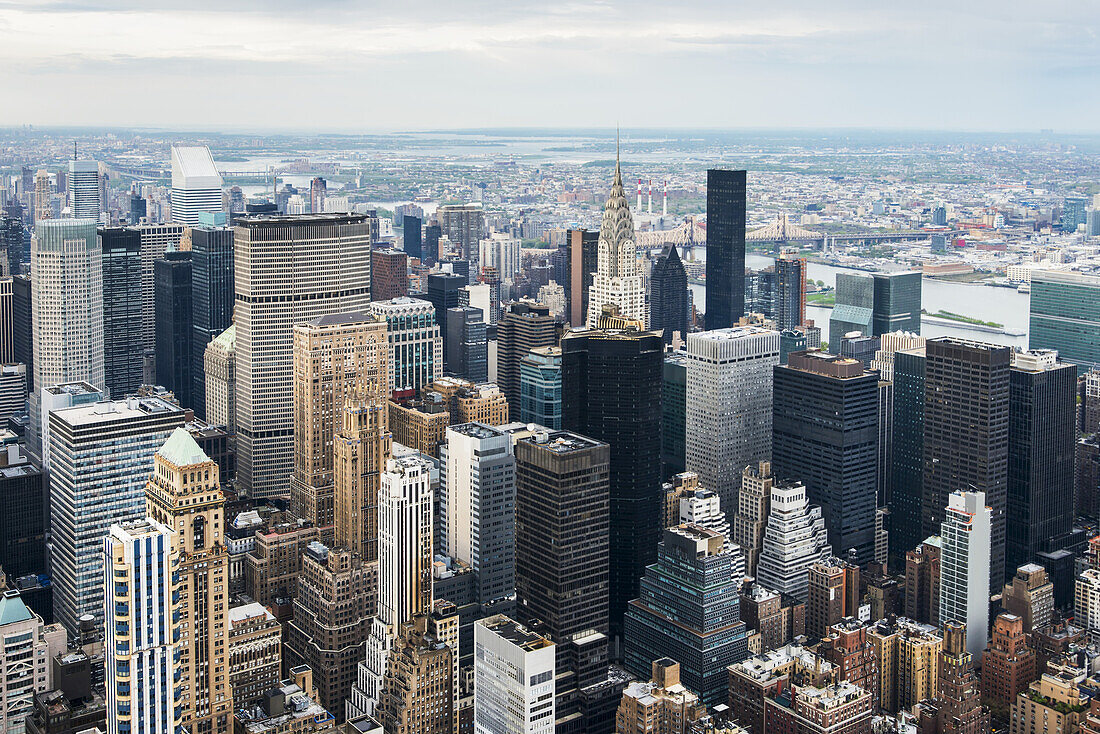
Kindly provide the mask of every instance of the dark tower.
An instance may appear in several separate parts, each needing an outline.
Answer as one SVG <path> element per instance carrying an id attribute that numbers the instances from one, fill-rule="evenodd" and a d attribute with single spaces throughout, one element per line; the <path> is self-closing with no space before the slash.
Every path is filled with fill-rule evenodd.
<path id="1" fill-rule="evenodd" d="M 1015 356 L 1010 374 L 1008 478 L 1007 484 L 1005 574 L 1010 577 L 1019 566 L 1037 561 L 1037 553 L 1059 551 L 1073 530 L 1076 433 L 1076 394 L 1077 372 L 1075 365 L 1055 362 L 1054 353 L 1023 353 Z"/>
<path id="2" fill-rule="evenodd" d="M 13 350 L 14 361 L 26 364 L 26 375 L 28 391 L 32 393 L 35 388 L 33 377 L 33 332 L 32 309 L 32 285 L 29 275 L 17 275 L 13 277 L 12 290 Z"/>
<path id="3" fill-rule="evenodd" d="M 654 263 L 650 281 L 650 328 L 655 331 L 663 330 L 663 340 L 665 344 L 671 344 L 674 331 L 679 331 L 682 339 L 686 339 L 688 328 L 687 274 L 674 245 Z"/>
<path id="4" fill-rule="evenodd" d="M 985 492 L 986 504 L 992 508 L 992 527 L 990 592 L 999 592 L 1003 584 L 1005 564 L 1005 523 L 1009 433 L 1009 396 L 1011 348 L 949 337 L 928 340 L 926 346 L 923 456 L 922 532 L 925 537 L 938 535 L 950 493 L 959 490 Z"/>
<path id="5" fill-rule="evenodd" d="M 538 619 L 556 645 L 558 720 L 564 719 L 579 707 L 576 690 L 604 680 L 607 673 L 609 510 L 609 447 L 605 444 L 567 431 L 552 431 L 518 439 L 515 448 L 516 470 L 516 515 L 515 558 L 517 609 L 515 617 L 523 624 Z"/>
<path id="6" fill-rule="evenodd" d="M 439 242 L 442 233 L 440 224 L 432 224 L 424 227 L 424 235 L 422 254 L 422 263 L 429 266 L 435 263 L 439 260 Z"/>
<path id="7" fill-rule="evenodd" d="M 891 565 L 896 571 L 904 568 L 906 552 L 915 549 L 927 536 L 922 533 L 923 459 L 925 384 L 925 348 L 918 348 L 895 352 L 894 360 L 892 436 L 891 491 L 889 504 L 890 518 L 890 543 Z"/>
<path id="8" fill-rule="evenodd" d="M 873 561 L 875 520 L 877 504 L 878 373 L 866 371 L 860 362 L 820 352 L 797 352 L 789 355 L 787 364 L 774 367 L 772 456 L 773 470 L 777 477 L 800 480 L 805 484 L 810 502 L 821 506 L 832 547 L 838 556 L 845 556 L 854 548 L 860 565 Z"/>
<path id="9" fill-rule="evenodd" d="M 572 229 L 568 230 L 569 270 L 570 291 L 571 295 L 569 321 L 575 328 L 586 324 L 592 277 L 598 267 L 598 250 L 599 230 Z"/>
<path id="10" fill-rule="evenodd" d="M 746 216 L 746 171 L 710 169 L 707 175 L 707 218 L 706 241 L 707 248 L 705 321 L 707 330 L 735 326 L 744 314 L 745 238 Z"/>
<path id="11" fill-rule="evenodd" d="M 192 295 L 193 317 L 192 358 L 192 406 L 196 415 L 205 420 L 205 352 L 207 345 L 233 323 L 234 286 L 234 237 L 232 229 L 196 227 L 192 229 Z"/>
<path id="12" fill-rule="evenodd" d="M 460 305 L 460 289 L 468 283 L 466 277 L 447 273 L 430 273 L 427 278 L 425 300 L 429 301 L 435 308 L 436 321 L 440 327 L 440 332 L 446 342 L 447 336 L 447 309 L 456 308 Z"/>
<path id="13" fill-rule="evenodd" d="M 805 298 L 806 262 L 804 258 L 782 256 L 775 261 L 776 283 L 772 316 L 776 320 L 777 328 L 781 331 L 805 325 Z"/>
<path id="14" fill-rule="evenodd" d="M 422 218 L 410 215 L 404 215 L 402 219 L 403 241 L 403 249 L 407 256 L 411 258 L 422 259 Z"/>
<path id="15" fill-rule="evenodd" d="M 613 640 L 622 641 L 623 616 L 629 601 L 636 598 L 645 566 L 655 560 L 660 517 L 661 463 L 661 406 L 663 347 L 659 334 L 632 330 L 593 330 L 568 333 L 561 341 L 563 362 L 562 427 L 607 443 L 610 447 L 610 528 L 609 627 Z"/>
<path id="16" fill-rule="evenodd" d="M 143 364 L 143 345 L 141 337 L 142 273 L 141 239 L 139 230 L 131 228 L 114 227 L 100 229 L 98 233 L 103 253 L 102 271 L 103 342 L 105 386 L 114 400 L 136 392 L 142 382 Z"/>
<path id="17" fill-rule="evenodd" d="M 165 258 L 154 263 L 155 297 L 155 325 L 156 378 L 158 384 L 173 392 L 180 406 L 186 408 L 194 407 L 191 399 L 192 331 L 192 264 L 190 251 L 171 251 L 165 253 Z"/>
<path id="18" fill-rule="evenodd" d="M 510 415 L 519 417 L 521 400 L 520 375 L 522 361 L 534 348 L 557 345 L 556 322 L 546 305 L 528 302 L 516 302 L 508 305 L 497 324 L 497 383 L 509 402 Z"/>

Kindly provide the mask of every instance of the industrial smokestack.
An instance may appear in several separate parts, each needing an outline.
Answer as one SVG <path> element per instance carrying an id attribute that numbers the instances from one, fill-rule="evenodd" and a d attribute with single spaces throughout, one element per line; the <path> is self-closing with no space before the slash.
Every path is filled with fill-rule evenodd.
<path id="1" fill-rule="evenodd" d="M 650 179 L 648 185 L 648 200 L 647 202 L 648 214 L 652 215 L 652 179 Z"/>
<path id="2" fill-rule="evenodd" d="M 668 188 L 668 183 L 665 179 L 663 186 L 663 196 L 662 213 L 662 217 L 667 217 L 667 210 Z"/>
<path id="3" fill-rule="evenodd" d="M 637 203 L 636 208 L 640 213 L 642 206 L 642 179 L 639 177 L 637 187 Z"/>

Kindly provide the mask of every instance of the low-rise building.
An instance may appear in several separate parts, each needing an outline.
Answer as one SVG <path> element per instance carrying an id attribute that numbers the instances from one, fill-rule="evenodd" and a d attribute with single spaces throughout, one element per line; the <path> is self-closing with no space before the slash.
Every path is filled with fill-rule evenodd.
<path id="1" fill-rule="evenodd" d="M 632 682 L 624 691 L 616 716 L 616 734 L 688 734 L 694 724 L 706 716 L 707 710 L 697 695 L 681 684 L 679 663 L 669 658 L 661 658 L 652 662 L 652 679 L 648 682 Z"/>
<path id="2" fill-rule="evenodd" d="M 282 661 L 281 625 L 270 611 L 259 603 L 254 602 L 231 608 L 229 612 L 228 649 L 230 665 L 230 679 L 235 705 L 239 707 L 259 703 L 265 694 L 280 680 Z"/>

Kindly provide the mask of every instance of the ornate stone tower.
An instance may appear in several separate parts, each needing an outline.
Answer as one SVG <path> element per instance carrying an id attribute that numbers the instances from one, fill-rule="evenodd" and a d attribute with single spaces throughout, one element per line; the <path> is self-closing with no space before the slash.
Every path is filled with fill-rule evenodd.
<path id="1" fill-rule="evenodd" d="M 154 456 L 154 470 L 146 489 L 147 514 L 172 530 L 172 551 L 179 554 L 181 636 L 179 645 L 184 727 L 194 734 L 228 734 L 233 728 L 233 706 L 229 675 L 228 635 L 229 583 L 228 552 L 224 540 L 224 496 L 218 484 L 219 468 L 202 450 L 188 431 L 178 427 Z"/>

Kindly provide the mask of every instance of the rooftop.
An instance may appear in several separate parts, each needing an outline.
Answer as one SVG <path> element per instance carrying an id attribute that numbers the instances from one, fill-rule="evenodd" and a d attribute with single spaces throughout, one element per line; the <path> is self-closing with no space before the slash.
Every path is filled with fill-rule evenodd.
<path id="1" fill-rule="evenodd" d="M 176 428 L 166 442 L 157 450 L 156 454 L 176 467 L 185 467 L 211 462 L 209 458 L 199 446 L 190 432 L 184 428 Z"/>
<path id="2" fill-rule="evenodd" d="M 171 150 L 173 181 L 173 187 L 187 189 L 207 189 L 220 188 L 222 184 L 222 179 L 213 160 L 208 146 L 181 146 L 173 145 Z"/>
<path id="3" fill-rule="evenodd" d="M 117 401 L 104 401 L 76 406 L 55 411 L 52 415 L 74 427 L 87 426 L 96 424 L 134 419 L 159 414 L 169 415 L 174 413 L 183 416 L 183 410 L 178 406 L 156 397 L 143 397 Z"/>
<path id="4" fill-rule="evenodd" d="M 496 428 L 480 423 L 467 423 L 451 426 L 447 428 L 448 433 L 452 431 L 459 434 L 480 439 L 485 439 L 504 436 L 505 434 Z"/>
<path id="5" fill-rule="evenodd" d="M 550 640 L 529 630 L 514 620 L 504 615 L 498 615 L 478 621 L 477 623 L 515 645 L 526 651 L 533 651 L 554 645 Z"/>
<path id="6" fill-rule="evenodd" d="M 229 621 L 231 626 L 246 620 L 262 616 L 271 621 L 275 620 L 274 616 L 268 609 L 258 602 L 254 602 L 247 604 L 229 608 Z"/>
<path id="7" fill-rule="evenodd" d="M 10 624 L 28 621 L 34 618 L 33 614 L 26 606 L 22 600 L 18 591 L 11 590 L 4 592 L 0 599 L 0 627 Z"/>
<path id="8" fill-rule="evenodd" d="M 347 313 L 330 314 L 326 314 L 308 322 L 312 326 L 331 326 L 367 322 L 375 323 L 376 319 L 372 316 L 361 312 L 345 312 Z"/>
<path id="9" fill-rule="evenodd" d="M 521 437 L 519 441 L 537 445 L 556 454 L 565 454 L 589 449 L 604 445 L 603 443 L 569 431 L 554 431 L 546 432 L 537 430 L 538 427 L 531 425 L 528 429 L 534 431 L 533 435 Z"/>

